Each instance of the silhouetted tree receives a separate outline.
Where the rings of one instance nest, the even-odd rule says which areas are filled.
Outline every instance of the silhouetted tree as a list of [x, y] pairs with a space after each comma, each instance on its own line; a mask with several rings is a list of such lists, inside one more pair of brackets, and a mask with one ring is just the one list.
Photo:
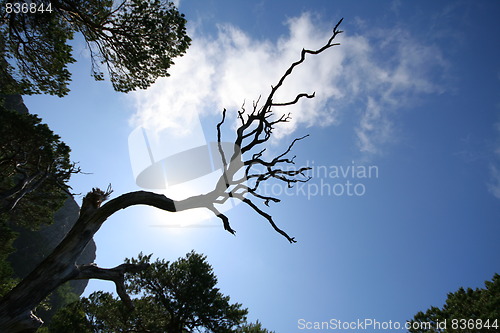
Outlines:
[[230, 304], [228, 296], [224, 296], [216, 286], [217, 279], [205, 256], [192, 252], [184, 258], [180, 258], [172, 263], [159, 259], [150, 264], [150, 259], [152, 255], [146, 256], [140, 254], [137, 259], [126, 260], [127, 262], [137, 264], [149, 264], [148, 268], [134, 274], [128, 274], [124, 277], [127, 293], [140, 296], [131, 300], [135, 310], [131, 313], [128, 307], [108, 293], [96, 292], [59, 312], [49, 326], [49, 332], [53, 333], [75, 331], [74, 327], [82, 327], [85, 333], [90, 327], [92, 332], [123, 332], [127, 331], [148, 332], [191, 332], [195, 331], [214, 332], [231, 332], [245, 321], [247, 310], [242, 308], [241, 304]]
[[46, 124], [41, 123], [41, 119], [20, 109], [13, 109], [10, 102], [17, 99], [23, 107], [21, 96], [0, 96], [0, 297], [14, 286], [15, 280], [12, 268], [7, 259], [8, 255], [14, 250], [12, 245], [17, 236], [12, 227], [36, 231], [40, 226], [52, 223], [55, 212], [61, 207], [68, 196], [69, 189], [67, 182], [72, 174], [79, 172], [79, 168], [69, 159], [70, 148], [60, 140], [59, 136], [53, 133]]
[[302, 50], [300, 59], [291, 65], [261, 104], [260, 99], [254, 103], [251, 112], [242, 108], [237, 114], [240, 124], [236, 131], [233, 151], [226, 155], [221, 143], [221, 129], [226, 117], [226, 110], [223, 111], [221, 122], [217, 126], [218, 147], [224, 171], [210, 192], [178, 200], [173, 200], [163, 195], [145, 191], [130, 192], [119, 196], [103, 204], [112, 192], [110, 187], [105, 191], [96, 188], [87, 194], [83, 200], [78, 221], [60, 244], [29, 276], [24, 279], [0, 301], [0, 329], [12, 332], [24, 332], [35, 331], [42, 323], [32, 312], [33, 308], [53, 290], [66, 281], [74, 279], [99, 279], [115, 281], [118, 294], [125, 305], [132, 308], [133, 304], [126, 292], [124, 284], [124, 274], [138, 272], [146, 268], [144, 264], [125, 263], [110, 269], [99, 268], [93, 264], [77, 265], [75, 263], [81, 252], [106, 220], [118, 211], [134, 205], [146, 205], [170, 212], [175, 212], [197, 208], [205, 208], [209, 210], [222, 221], [224, 229], [233, 234], [228, 217], [218, 210], [216, 206], [232, 198], [240, 200], [269, 222], [272, 228], [283, 236], [291, 243], [295, 242], [294, 238], [278, 227], [271, 216], [255, 203], [256, 199], [267, 205], [280, 200], [260, 192], [262, 183], [270, 179], [281, 181], [287, 186], [310, 179], [304, 174], [310, 167], [293, 168], [294, 158], [287, 157], [295, 143], [305, 137], [295, 139], [283, 153], [269, 160], [265, 159], [263, 146], [271, 137], [274, 127], [290, 119], [290, 115], [274, 116], [274, 109], [295, 104], [302, 98], [314, 98], [314, 94], [300, 93], [291, 101], [279, 102], [275, 101], [275, 94], [296, 67], [303, 63], [308, 55], [316, 55], [338, 44], [332, 42], [342, 32], [338, 28], [342, 20], [334, 27], [332, 37], [318, 50]]
[[496, 273], [491, 281], [485, 281], [485, 289], [459, 288], [455, 293], [449, 293], [446, 302], [442, 308], [432, 306], [425, 313], [421, 311], [416, 314], [411, 322], [413, 328], [408, 332], [416, 333], [439, 332], [458, 332], [462, 333], [473, 332], [496, 332], [500, 331], [500, 275]]
[[22, 2], [6, 0], [0, 0], [2, 11], [0, 30], [0, 94], [23, 94], [48, 93], [62, 97], [68, 93], [71, 74], [66, 66], [76, 60], [71, 56], [72, 48], [67, 42], [73, 38], [75, 31], [82, 34], [89, 49], [92, 63], [92, 74], [96, 80], [104, 80], [103, 66], [106, 70], [115, 90], [123, 92], [149, 87], [159, 77], [169, 76], [168, 70], [173, 63], [173, 59], [184, 54], [191, 41], [186, 32], [184, 15], [179, 13], [173, 3], [162, 0], [126, 0], [116, 3], [111, 0], [35, 0], [29, 2], [23, 13]]
[[53, 213], [62, 206], [67, 197], [69, 188], [67, 182], [71, 175], [80, 171], [76, 165], [69, 160], [70, 149], [47, 125], [42, 123], [40, 117], [28, 113], [22, 114], [14, 110], [7, 109], [0, 100], [0, 216], [7, 217], [10, 223], [34, 229], [43, 224], [50, 224], [53, 219]]
[[272, 331], [270, 331], [262, 327], [262, 324], [258, 321], [254, 322], [256, 323], [246, 323], [236, 330], [236, 333], [275, 333]]

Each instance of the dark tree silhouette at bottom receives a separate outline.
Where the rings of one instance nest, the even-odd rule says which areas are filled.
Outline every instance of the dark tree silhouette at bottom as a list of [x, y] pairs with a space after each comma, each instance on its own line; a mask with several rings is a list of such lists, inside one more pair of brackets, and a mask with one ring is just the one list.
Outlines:
[[126, 259], [126, 262], [136, 264], [141, 263], [151, 264], [148, 268], [134, 274], [127, 274], [125, 278], [125, 285], [128, 293], [138, 297], [133, 299], [134, 311], [130, 312], [119, 299], [114, 298], [112, 294], [100, 291], [92, 293], [88, 298], [84, 298], [60, 310], [49, 324], [49, 331], [53, 333], [74, 332], [79, 327], [78, 333], [98, 332], [232, 332], [237, 328], [244, 326], [248, 312], [240, 303], [230, 303], [230, 297], [225, 295], [216, 287], [217, 278], [205, 256], [192, 251], [184, 257], [172, 262], [160, 260], [151, 261], [151, 255], [139, 254], [137, 258]]

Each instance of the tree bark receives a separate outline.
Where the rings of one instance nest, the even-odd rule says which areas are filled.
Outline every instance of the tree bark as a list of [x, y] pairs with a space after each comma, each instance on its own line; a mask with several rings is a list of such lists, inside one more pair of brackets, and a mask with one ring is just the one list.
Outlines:
[[[121, 297], [124, 293], [118, 282], [123, 273], [134, 270], [134, 267], [121, 265], [113, 269], [105, 270], [97, 267], [91, 268], [87, 265], [76, 266], [75, 262], [88, 243], [106, 220], [117, 211], [133, 205], [147, 205], [171, 212], [176, 212], [176, 202], [162, 195], [150, 192], [138, 191], [122, 195], [112, 200], [100, 207], [91, 203], [82, 205], [79, 218], [73, 227], [63, 240], [48, 257], [0, 301], [0, 332], [34, 332], [44, 323], [33, 314], [32, 310], [55, 289], [66, 281], [74, 279], [93, 278], [112, 280], [117, 284], [117, 290]], [[181, 210], [203, 206], [202, 195], [178, 202]]]

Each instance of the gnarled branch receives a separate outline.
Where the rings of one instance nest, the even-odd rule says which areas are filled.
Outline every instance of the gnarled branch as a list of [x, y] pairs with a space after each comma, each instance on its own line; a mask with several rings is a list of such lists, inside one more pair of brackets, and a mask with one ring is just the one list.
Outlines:
[[124, 277], [125, 273], [135, 273], [144, 270], [149, 267], [149, 264], [139, 264], [125, 263], [110, 269], [101, 268], [94, 264], [78, 265], [77, 264], [78, 274], [74, 279], [96, 279], [113, 281], [115, 283], [117, 292], [123, 302], [128, 309], [133, 310], [134, 307], [132, 302], [126, 291], [124, 283]]
[[[274, 97], [276, 93], [297, 66], [301, 65], [306, 59], [306, 54], [317, 55], [334, 46], [340, 45], [332, 42], [342, 32], [339, 28], [342, 18], [334, 28], [332, 35], [325, 45], [316, 50], [302, 49], [299, 60], [291, 64], [275, 86], [271, 86], [271, 90], [263, 106], [259, 106], [260, 98], [253, 104], [253, 110], [249, 114], [243, 105], [237, 116], [241, 124], [237, 129], [237, 136], [234, 142], [234, 152], [229, 162], [221, 148], [221, 133], [220, 129], [226, 118], [226, 110], [224, 109], [221, 122], [217, 126], [217, 136], [219, 144], [219, 149], [224, 168], [223, 176], [225, 187], [225, 198], [232, 197], [240, 200], [266, 219], [274, 229], [292, 243], [296, 240], [277, 226], [270, 215], [261, 210], [250, 198], [245, 196], [247, 192], [254, 197], [262, 200], [267, 207], [271, 201], [279, 203], [279, 199], [259, 192], [259, 187], [263, 182], [272, 178], [284, 182], [289, 188], [299, 182], [307, 182], [310, 178], [305, 173], [310, 167], [291, 168], [294, 164], [295, 155], [291, 158], [286, 157], [296, 142], [304, 139], [307, 135], [293, 140], [287, 149], [281, 154], [269, 161], [263, 159], [265, 148], [253, 154], [251, 158], [241, 161], [240, 157], [267, 142], [271, 137], [273, 129], [281, 123], [288, 122], [291, 118], [290, 114], [284, 114], [276, 118], [273, 113], [273, 107], [278, 107], [294, 105], [302, 98], [314, 98], [316, 93], [298, 93], [294, 100], [286, 102], [275, 102]], [[245, 178], [235, 175], [239, 168], [232, 167], [232, 163], [241, 163], [245, 168]], [[226, 219], [223, 219], [225, 229], [233, 232]], [[253, 186], [246, 183], [253, 182]]]

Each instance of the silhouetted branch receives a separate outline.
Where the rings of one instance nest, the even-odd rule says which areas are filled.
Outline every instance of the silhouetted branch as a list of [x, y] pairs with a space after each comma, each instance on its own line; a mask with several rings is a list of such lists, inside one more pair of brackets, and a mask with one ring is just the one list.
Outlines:
[[117, 292], [119, 296], [127, 308], [131, 310], [134, 308], [132, 301], [126, 292], [126, 289], [124, 283], [124, 277], [125, 273], [135, 273], [144, 270], [149, 267], [149, 264], [139, 264], [125, 263], [110, 269], [101, 268], [93, 264], [77, 265], [78, 275], [73, 279], [96, 279], [113, 281], [115, 283]]
[[[244, 154], [267, 142], [272, 136], [273, 129], [281, 123], [287, 123], [291, 118], [290, 114], [284, 114], [278, 117], [274, 117], [272, 108], [293, 105], [303, 98], [315, 98], [315, 93], [298, 93], [294, 100], [286, 102], [277, 102], [273, 100], [276, 92], [281, 88], [284, 82], [292, 73], [294, 69], [305, 61], [307, 54], [316, 55], [338, 44], [332, 42], [342, 31], [338, 29], [342, 21], [341, 19], [335, 27], [332, 35], [326, 44], [316, 50], [302, 49], [299, 60], [291, 64], [275, 86], [271, 86], [271, 90], [263, 106], [259, 106], [260, 97], [253, 104], [253, 108], [249, 114], [243, 105], [237, 114], [240, 124], [236, 131], [237, 136], [234, 142], [235, 149], [229, 163], [221, 146], [221, 133], [220, 129], [226, 118], [226, 110], [224, 109], [221, 122], [217, 126], [217, 135], [220, 152], [224, 168], [223, 179], [224, 187], [218, 187], [218, 191], [223, 190], [219, 195], [225, 201], [229, 196], [240, 200], [266, 219], [274, 229], [292, 243], [296, 241], [274, 223], [272, 217], [259, 208], [246, 194], [250, 194], [255, 198], [262, 200], [267, 207], [271, 201], [280, 203], [279, 199], [259, 192], [259, 186], [264, 182], [270, 179], [274, 179], [284, 182], [290, 188], [298, 182], [306, 182], [311, 179], [305, 173], [310, 167], [293, 168], [295, 156], [287, 157], [296, 142], [301, 140], [309, 135], [294, 139], [284, 152], [270, 160], [263, 159], [264, 148], [253, 154], [251, 158], [241, 160]], [[245, 178], [235, 174], [241, 169], [232, 167], [233, 162], [243, 166]], [[224, 226], [226, 230], [230, 229], [228, 220], [224, 219]], [[253, 181], [253, 186], [246, 184]]]

